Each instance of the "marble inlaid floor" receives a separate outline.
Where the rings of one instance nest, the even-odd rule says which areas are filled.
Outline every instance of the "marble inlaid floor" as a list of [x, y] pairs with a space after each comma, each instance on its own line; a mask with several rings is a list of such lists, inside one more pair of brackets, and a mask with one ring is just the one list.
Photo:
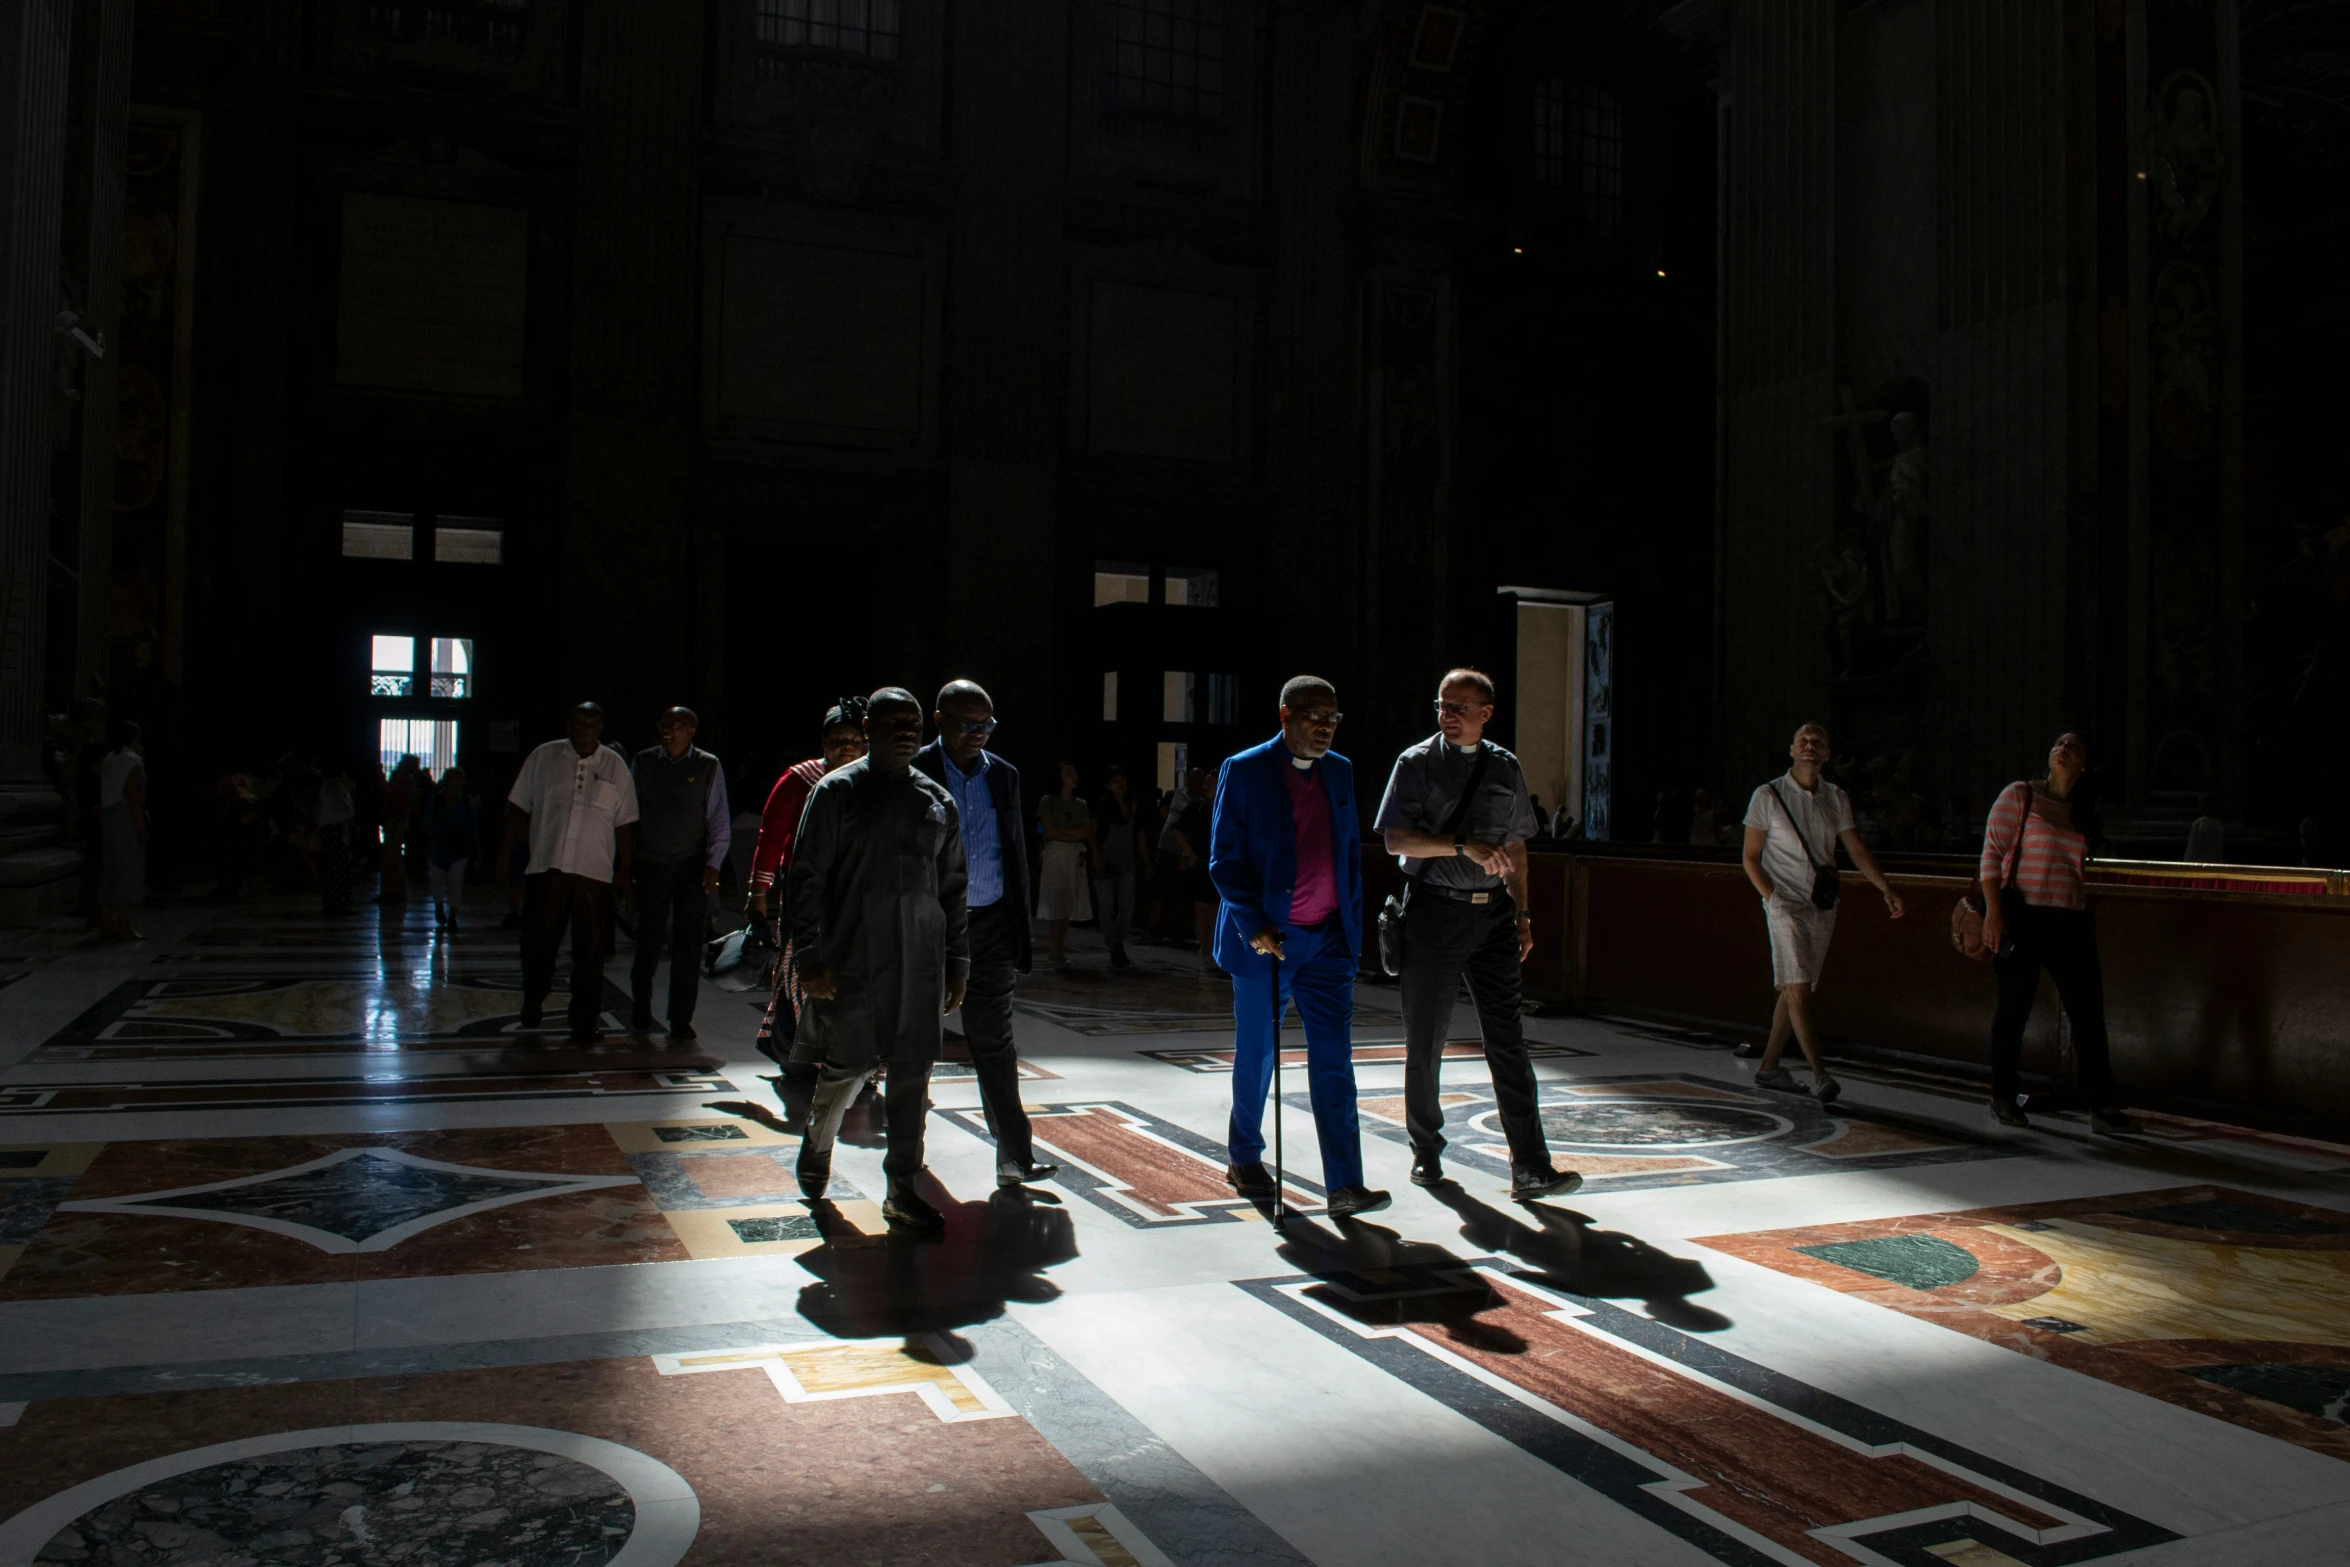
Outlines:
[[426, 908], [333, 921], [267, 898], [224, 912], [153, 911], [145, 944], [100, 949], [50, 932], [8, 943], [0, 993], [0, 1564], [343, 1564], [1209, 1564], [1789, 1564], [2350, 1563], [2350, 1149], [2172, 1120], [2118, 1142], [2060, 1115], [2009, 1133], [1944, 1084], [1853, 1074], [1835, 1110], [1754, 1087], [1751, 1068], [1703, 1033], [1602, 1019], [1530, 1018], [1546, 1129], [1584, 1190], [1539, 1207], [1510, 1204], [1493, 1097], [1465, 1004], [1443, 1069], [1452, 1186], [1410, 1187], [1395, 991], [1362, 987], [1355, 1068], [1370, 1176], [1397, 1200], [1368, 1223], [1328, 1220], [1301, 1071], [1286, 1080], [1292, 1216], [1279, 1225], [1220, 1181], [1230, 1084], [1228, 993], [1161, 948], [1118, 976], [1081, 935], [1075, 970], [1024, 984], [1017, 1021], [1040, 1154], [1064, 1166], [1052, 1184], [1004, 1193], [968, 1066], [935, 1076], [927, 1146], [944, 1240], [893, 1238], [880, 1218], [882, 1125], [870, 1102], [850, 1117], [829, 1202], [802, 1201], [791, 1176], [802, 1112], [751, 1046], [759, 999], [708, 986], [691, 1049], [618, 1034], [593, 1050], [517, 1026], [518, 952], [487, 903], [455, 934], [432, 929]]

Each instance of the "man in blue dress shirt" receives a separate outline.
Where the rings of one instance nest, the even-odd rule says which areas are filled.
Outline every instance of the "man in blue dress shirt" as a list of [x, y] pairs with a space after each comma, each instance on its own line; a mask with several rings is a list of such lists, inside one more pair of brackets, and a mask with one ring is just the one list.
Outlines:
[[996, 1138], [999, 1188], [1049, 1179], [1058, 1167], [1034, 1161], [1030, 1120], [1021, 1102], [1011, 1011], [1017, 974], [1029, 970], [1032, 959], [1029, 882], [1018, 771], [986, 748], [997, 724], [990, 696], [976, 682], [956, 679], [940, 690], [933, 716], [939, 736], [917, 754], [914, 766], [947, 789], [958, 810], [966, 860], [971, 972], [961, 1013], [990, 1133]]

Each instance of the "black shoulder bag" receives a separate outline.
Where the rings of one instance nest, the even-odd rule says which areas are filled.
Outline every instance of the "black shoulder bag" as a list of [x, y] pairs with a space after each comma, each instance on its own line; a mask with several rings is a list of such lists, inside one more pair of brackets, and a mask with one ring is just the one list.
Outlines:
[[[1408, 885], [1403, 894], [1389, 894], [1378, 917], [1378, 947], [1382, 970], [1390, 977], [1401, 976], [1404, 957], [1404, 921], [1409, 891]], [[1482, 780], [1491, 750], [1490, 744], [1481, 741], [1466, 788], [1440, 832], [1443, 837], [1454, 837], [1459, 834]], [[1407, 877], [1407, 882], [1419, 878]]]
[[1814, 867], [1814, 881], [1809, 893], [1812, 906], [1825, 911], [1833, 911], [1837, 906], [1840, 895], [1840, 878], [1834, 862], [1834, 848], [1832, 842], [1827, 863], [1820, 863], [1810, 850], [1807, 837], [1774, 783], [1767, 785], [1799, 839], [1807, 860]]

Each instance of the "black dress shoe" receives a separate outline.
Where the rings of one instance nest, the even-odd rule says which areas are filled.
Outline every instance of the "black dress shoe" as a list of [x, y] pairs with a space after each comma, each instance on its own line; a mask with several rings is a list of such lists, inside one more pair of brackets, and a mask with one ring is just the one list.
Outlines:
[[828, 1190], [832, 1159], [831, 1149], [820, 1150], [803, 1141], [795, 1166], [797, 1181], [803, 1196], [811, 1200], [822, 1199]]
[[575, 1026], [569, 1031], [568, 1042], [575, 1044], [590, 1045], [602, 1042], [605, 1037], [604, 1031], [599, 1027], [592, 1026], [582, 1027]]
[[1251, 1161], [1244, 1164], [1236, 1163], [1227, 1167], [1225, 1181], [1242, 1197], [1253, 1199], [1270, 1199], [1276, 1194], [1273, 1179], [1261, 1161]]
[[882, 1215], [892, 1227], [926, 1235], [943, 1235], [946, 1226], [944, 1216], [916, 1192], [909, 1189], [891, 1191], [882, 1204]]
[[1519, 1169], [1513, 1171], [1510, 1195], [1513, 1201], [1526, 1202], [1549, 1196], [1562, 1195], [1575, 1191], [1584, 1183], [1579, 1173], [1554, 1169]]
[[2126, 1135], [2142, 1132], [2143, 1128], [2138, 1121], [2117, 1109], [2107, 1108], [2091, 1111], [2089, 1119], [2093, 1132], [2105, 1135]]
[[999, 1189], [1014, 1188], [1025, 1184], [1046, 1182], [1058, 1173], [1059, 1166], [1051, 1163], [1042, 1163], [1031, 1159], [1023, 1161], [1005, 1161], [998, 1164], [997, 1183]]
[[698, 1034], [689, 1022], [672, 1022], [667, 1031], [667, 1037], [674, 1041], [690, 1042], [698, 1039]]
[[537, 1029], [543, 1025], [543, 1007], [526, 1003], [519, 1014], [518, 1027], [525, 1029]]
[[1446, 1180], [1439, 1157], [1434, 1156], [1415, 1157], [1410, 1170], [1410, 1179], [1414, 1185], [1424, 1187], [1433, 1187], [1443, 1184]]
[[2003, 1125], [2020, 1128], [2028, 1127], [2030, 1123], [2023, 1109], [2009, 1099], [1993, 1099], [1990, 1107], [1995, 1119]]
[[641, 1034], [651, 1034], [655, 1028], [655, 1022], [653, 1016], [649, 1011], [632, 1013], [629, 1027], [630, 1033]]
[[1338, 1188], [1327, 1195], [1326, 1206], [1328, 1214], [1334, 1219], [1344, 1219], [1382, 1210], [1390, 1206], [1391, 1198], [1388, 1192], [1358, 1184]]

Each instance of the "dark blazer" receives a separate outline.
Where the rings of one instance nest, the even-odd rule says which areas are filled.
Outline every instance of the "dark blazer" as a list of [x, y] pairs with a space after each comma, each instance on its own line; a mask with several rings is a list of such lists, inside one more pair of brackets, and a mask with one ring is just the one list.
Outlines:
[[[1259, 930], [1286, 926], [1297, 877], [1294, 818], [1283, 770], [1290, 766], [1289, 752], [1278, 736], [1223, 763], [1216, 791], [1208, 869], [1222, 902], [1216, 933], [1214, 960], [1229, 973], [1262, 974], [1270, 961], [1248, 945]], [[1316, 771], [1330, 806], [1338, 910], [1350, 966], [1361, 951], [1362, 901], [1360, 834], [1351, 762], [1333, 751], [1322, 758]]]
[[[1027, 853], [1028, 830], [1021, 804], [1020, 777], [1015, 767], [1001, 755], [990, 751], [987, 777], [995, 807], [1004, 882], [1003, 906], [1013, 917], [1016, 940], [1016, 970], [1027, 974], [1032, 968], [1031, 879]], [[951, 764], [940, 741], [935, 739], [918, 751], [913, 766], [954, 793], [946, 773]]]

